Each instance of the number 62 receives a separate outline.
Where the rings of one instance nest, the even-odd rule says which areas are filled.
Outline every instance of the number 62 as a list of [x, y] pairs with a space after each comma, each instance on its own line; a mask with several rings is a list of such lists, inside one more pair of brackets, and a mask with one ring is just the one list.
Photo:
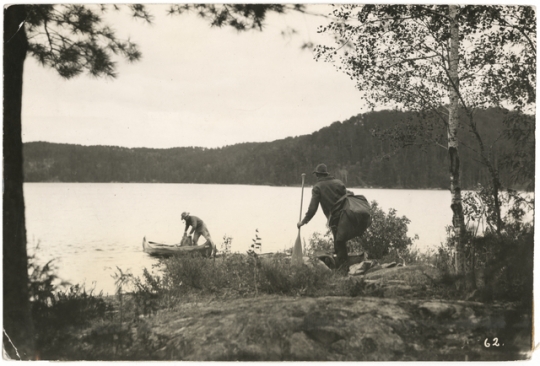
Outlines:
[[490, 345], [489, 340], [487, 337], [484, 341], [484, 346], [487, 348], [492, 347], [490, 346], [498, 347], [500, 346], [498, 338], [493, 338], [493, 340], [491, 344]]

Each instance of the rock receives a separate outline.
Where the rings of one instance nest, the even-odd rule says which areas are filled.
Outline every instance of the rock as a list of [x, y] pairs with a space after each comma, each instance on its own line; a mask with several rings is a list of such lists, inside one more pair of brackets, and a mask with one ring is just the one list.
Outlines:
[[366, 270], [365, 271], [365, 266], [363, 262], [362, 263], [356, 264], [353, 265], [349, 267], [349, 273], [348, 271], [349, 276], [355, 276], [364, 274]]
[[318, 345], [303, 332], [297, 332], [292, 334], [289, 340], [289, 351], [291, 355], [293, 360], [301, 360], [305, 361], [310, 360], [317, 360], [320, 355], [320, 350]]
[[182, 307], [177, 310], [184, 318], [178, 319], [171, 315], [162, 314], [154, 320], [153, 333], [157, 339], [166, 339], [164, 347], [160, 347], [155, 354], [160, 359], [170, 359], [199, 361], [236, 360], [293, 360], [316, 361], [390, 360], [405, 350], [404, 340], [393, 329], [409, 319], [405, 311], [393, 301], [387, 301], [383, 304], [375, 299], [358, 300], [351, 298], [287, 298], [274, 296], [264, 298], [239, 300], [202, 305], [197, 308]]
[[349, 274], [350, 278], [362, 276], [366, 285], [366, 289], [382, 289], [382, 295], [386, 297], [396, 295], [424, 293], [427, 287], [432, 284], [435, 279], [441, 276], [440, 272], [436, 268], [432, 268], [426, 265], [413, 265], [406, 267], [400, 267], [391, 263], [387, 264], [387, 268], [383, 268], [384, 265], [380, 265], [375, 261], [365, 261], [361, 263], [350, 267]]
[[366, 273], [369, 272], [373, 272], [383, 269], [379, 264], [375, 262], [366, 272]]
[[382, 268], [391, 268], [397, 266], [397, 263], [396, 262], [392, 262], [390, 263], [386, 263], [381, 265]]
[[363, 315], [353, 321], [355, 325], [355, 336], [348, 339], [349, 349], [353, 349], [357, 350], [356, 352], [369, 355], [367, 358], [371, 360], [382, 360], [397, 352], [403, 352], [405, 347], [404, 343], [400, 336], [383, 320], [369, 315]]
[[467, 334], [463, 334], [457, 333], [459, 334], [450, 334], [445, 337], [446, 342], [450, 345], [456, 345], [461, 346], [465, 345], [469, 343], [469, 339]]
[[404, 285], [392, 285], [390, 286], [386, 286], [383, 291], [384, 297], [395, 296], [404, 295], [404, 294], [412, 292], [413, 288], [412, 286]]
[[383, 283], [381, 279], [377, 279], [379, 280], [365, 280], [364, 282], [367, 284], [381, 284]]
[[453, 305], [446, 303], [442, 302], [438, 302], [432, 301], [434, 302], [425, 302], [420, 305], [419, 308], [420, 313], [424, 316], [430, 317], [445, 318], [449, 318], [456, 313], [456, 309]]
[[432, 282], [441, 276], [441, 274], [436, 268], [432, 268], [425, 265], [413, 265], [409, 266], [397, 266], [389, 268], [382, 268], [376, 271], [371, 270], [366, 273], [366, 279], [376, 279], [383, 278], [386, 282], [394, 280], [404, 281], [405, 284], [412, 286], [431, 285]]
[[387, 283], [390, 284], [401, 284], [405, 285], [407, 283], [403, 280], [388, 280]]
[[[427, 361], [432, 360], [461, 361], [469, 357], [473, 360], [505, 360], [517, 357], [517, 353], [508, 356], [483, 346], [483, 341], [487, 334], [508, 334], [510, 321], [507, 315], [509, 308], [459, 301], [442, 301], [362, 296], [356, 297], [292, 297], [263, 295], [253, 298], [192, 303], [178, 303], [174, 309], [162, 311], [141, 321], [135, 328], [139, 334], [123, 353], [132, 357], [147, 351], [144, 360], [210, 361]], [[116, 326], [111, 328], [93, 325], [94, 331], [76, 343], [86, 352], [81, 357], [88, 355], [95, 357], [95, 349], [88, 348], [88, 339], [102, 339], [117, 334], [127, 334], [124, 327]], [[530, 349], [530, 333], [520, 325], [519, 332], [512, 338], [501, 340], [521, 351]], [[365, 280], [375, 285], [384, 285], [383, 290], [390, 291], [404, 285], [394, 278], [390, 284], [385, 276]], [[111, 359], [122, 359], [111, 345]], [[358, 277], [348, 277], [346, 281], [357, 282]], [[399, 268], [380, 269], [385, 271]]]
[[355, 253], [349, 253], [348, 257], [349, 263], [350, 265], [360, 263], [368, 260], [368, 256], [367, 252], [357, 252]]
[[364, 281], [364, 275], [355, 275], [357, 276], [352, 276], [344, 277], [341, 279], [345, 281], [349, 281], [352, 283], [363, 283]]
[[334, 327], [321, 327], [305, 330], [305, 333], [312, 339], [326, 346], [328, 346], [337, 341], [344, 338], [342, 332]]
[[373, 260], [367, 260], [369, 261], [364, 261], [360, 263], [351, 265], [349, 268], [349, 274], [350, 276], [354, 276], [363, 274], [369, 270], [371, 268], [377, 264], [377, 262]]
[[326, 265], [320, 259], [308, 257], [303, 257], [303, 260], [304, 264], [311, 268], [315, 268], [320, 269], [324, 271], [331, 272], [331, 269]]

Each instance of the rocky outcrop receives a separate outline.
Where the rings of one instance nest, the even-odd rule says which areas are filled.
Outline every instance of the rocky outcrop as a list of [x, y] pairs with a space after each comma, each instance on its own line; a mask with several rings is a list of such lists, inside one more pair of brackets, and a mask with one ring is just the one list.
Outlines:
[[[348, 290], [335, 293], [342, 294], [349, 292], [351, 296], [298, 297], [271, 295], [229, 300], [201, 297], [184, 298], [173, 309], [160, 311], [155, 314], [138, 318], [135, 322], [96, 325], [73, 337], [74, 356], [66, 356], [66, 360], [109, 360], [244, 361], [429, 361], [493, 361], [525, 359], [531, 354], [531, 313], [508, 303], [485, 304], [472, 301], [442, 300], [434, 298], [432, 290], [440, 276], [440, 272], [428, 265], [384, 266], [376, 265], [360, 276], [335, 276], [329, 286]], [[307, 260], [305, 265], [326, 267], [322, 262]], [[193, 299], [207, 299], [203, 302], [193, 302]]]
[[[378, 298], [348, 298], [344, 297], [296, 298], [273, 296], [265, 296], [256, 298], [204, 304], [184, 304], [174, 311], [163, 312], [149, 318], [144, 318], [138, 328], [144, 330], [144, 340], [155, 340], [153, 344], [144, 346], [154, 349], [152, 359], [198, 361], [251, 360], [271, 361], [290, 360], [296, 361], [423, 360], [512, 360], [526, 357], [526, 352], [530, 347], [530, 336], [523, 322], [519, 325], [508, 323], [508, 313], [512, 308], [488, 307], [480, 303], [468, 302], [451, 302], [431, 300], [402, 300]], [[486, 338], [491, 345], [497, 336], [500, 347], [486, 347]]]

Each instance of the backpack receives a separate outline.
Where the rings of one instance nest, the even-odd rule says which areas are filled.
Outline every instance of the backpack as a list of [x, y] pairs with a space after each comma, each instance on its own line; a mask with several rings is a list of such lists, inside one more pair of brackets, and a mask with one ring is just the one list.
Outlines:
[[335, 215], [339, 215], [339, 221], [335, 238], [336, 241], [346, 241], [362, 235], [371, 224], [371, 210], [368, 200], [362, 195], [355, 195], [349, 192], [338, 200], [329, 218], [329, 222]]

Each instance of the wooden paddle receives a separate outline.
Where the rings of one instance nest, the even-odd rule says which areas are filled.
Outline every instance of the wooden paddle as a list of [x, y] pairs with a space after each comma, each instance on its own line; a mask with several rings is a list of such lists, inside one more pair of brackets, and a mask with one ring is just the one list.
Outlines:
[[[292, 263], [295, 264], [303, 264], [302, 244], [301, 243], [300, 228], [298, 228], [298, 234], [292, 253]], [[301, 196], [300, 215], [299, 222], [302, 218], [302, 206], [303, 200], [304, 182], [306, 174], [302, 172], [302, 191]]]

